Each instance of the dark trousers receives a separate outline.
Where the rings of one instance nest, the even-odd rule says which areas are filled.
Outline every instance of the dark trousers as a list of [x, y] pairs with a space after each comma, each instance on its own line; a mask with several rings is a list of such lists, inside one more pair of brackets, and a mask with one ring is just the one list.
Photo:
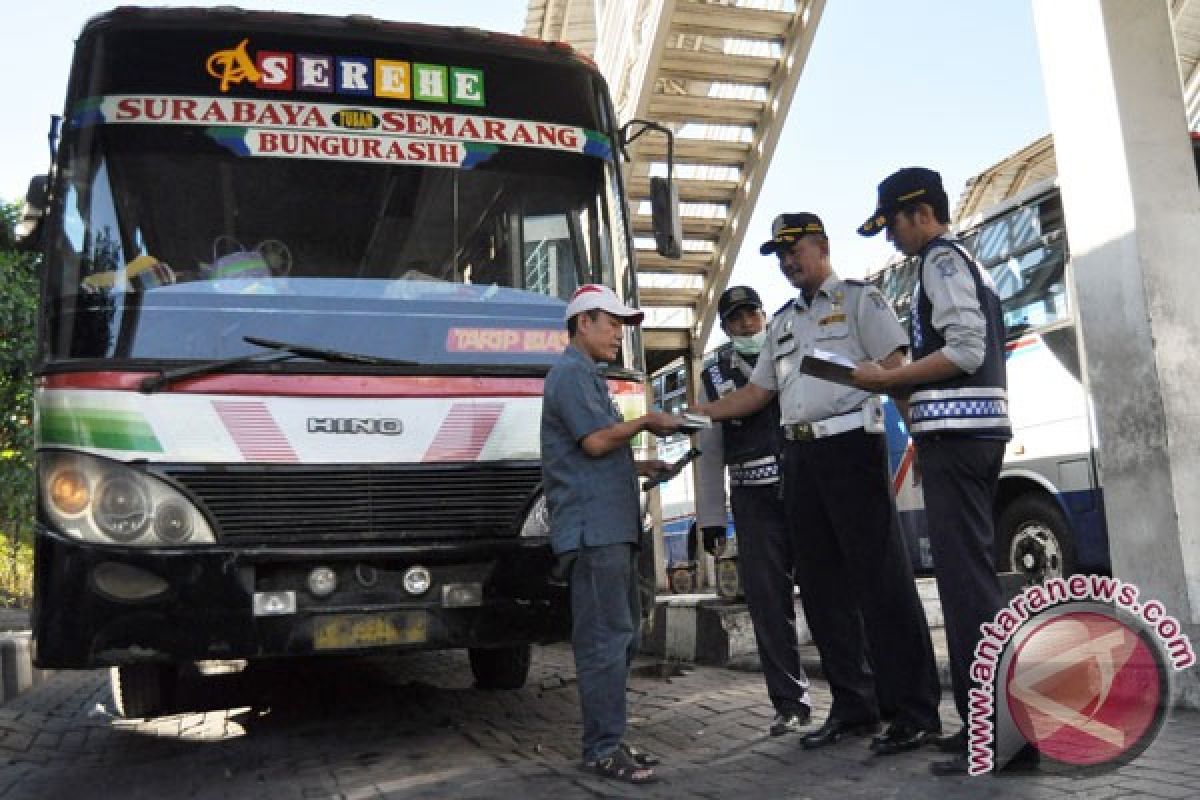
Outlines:
[[965, 724], [968, 717], [969, 672], [980, 633], [980, 624], [992, 621], [1002, 604], [1002, 596], [995, 570], [994, 557], [994, 499], [1005, 447], [1002, 441], [950, 436], [922, 436], [915, 439], [936, 579], [943, 611], [953, 690], [957, 709]]
[[[846, 720], [877, 719], [881, 707], [894, 715], [894, 721], [927, 731], [941, 730], [937, 707], [941, 692], [929, 632], [893, 504], [883, 436], [858, 430], [807, 442], [789, 442], [784, 449], [785, 501], [796, 548], [796, 571], [803, 607], [834, 698], [832, 714]], [[875, 677], [866, 666], [868, 658]]]
[[809, 681], [800, 663], [798, 639], [795, 626], [794, 559], [791, 538], [778, 485], [731, 487], [731, 504], [737, 536], [739, 574], [755, 634], [757, 647], [770, 700], [778, 713], [794, 713], [811, 704], [808, 694]]
[[610, 755], [621, 741], [626, 727], [626, 689], [629, 667], [637, 650], [640, 615], [639, 587], [634, 566], [635, 552], [632, 544], [625, 543], [594, 547], [582, 547], [572, 565], [570, 579], [572, 618], [572, 638], [583, 727], [583, 759], [593, 761]]

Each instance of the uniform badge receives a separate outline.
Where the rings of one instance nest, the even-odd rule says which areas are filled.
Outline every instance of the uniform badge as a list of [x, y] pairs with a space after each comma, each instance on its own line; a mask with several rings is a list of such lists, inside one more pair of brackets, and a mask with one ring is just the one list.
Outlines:
[[944, 252], [935, 257], [933, 261], [933, 266], [937, 269], [942, 278], [951, 278], [957, 271], [957, 265], [953, 256], [949, 253]]

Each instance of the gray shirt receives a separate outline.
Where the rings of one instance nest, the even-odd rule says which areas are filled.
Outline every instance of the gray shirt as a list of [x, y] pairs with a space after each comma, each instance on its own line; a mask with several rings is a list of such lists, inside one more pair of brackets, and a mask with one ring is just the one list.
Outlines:
[[577, 550], [583, 547], [638, 542], [640, 509], [636, 470], [631, 444], [627, 444], [599, 457], [588, 456], [580, 442], [590, 434], [623, 421], [623, 417], [613, 402], [603, 375], [604, 366], [569, 344], [546, 378], [541, 423], [541, 451], [543, 480], [551, 523], [553, 551], [557, 554]]
[[908, 336], [889, 305], [875, 287], [855, 281], [844, 281], [831, 274], [816, 293], [810, 307], [801, 295], [775, 314], [768, 326], [768, 336], [751, 378], [752, 382], [767, 390], [778, 392], [782, 424], [819, 421], [860, 408], [870, 393], [803, 374], [798, 370], [802, 357], [818, 349], [844, 356], [854, 362], [883, 359], [897, 349], [908, 347]]
[[[953, 247], [945, 244], [935, 244], [924, 256], [919, 278], [931, 303], [930, 324], [946, 340], [941, 352], [964, 373], [973, 374], [983, 362], [985, 353], [986, 322], [977, 294], [975, 282], [961, 253]], [[984, 282], [990, 282], [989, 274], [981, 269]]]

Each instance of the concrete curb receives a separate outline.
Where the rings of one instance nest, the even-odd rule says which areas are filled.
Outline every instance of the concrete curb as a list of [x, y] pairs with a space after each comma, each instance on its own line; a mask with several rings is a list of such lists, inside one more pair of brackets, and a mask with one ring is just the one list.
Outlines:
[[[710, 595], [671, 595], [659, 598], [651, 629], [643, 638], [642, 653], [668, 661], [699, 664], [745, 671], [762, 671], [747, 607], [743, 604], [730, 603]], [[930, 623], [940, 682], [948, 690], [951, 684], [940, 609], [937, 605], [936, 589], [931, 593], [921, 591]], [[824, 678], [819, 654], [806, 624], [802, 609], [797, 606], [797, 629], [800, 646], [801, 665], [810, 678]]]
[[[708, 594], [660, 595], [657, 601], [651, 631], [644, 638], [642, 649], [646, 654], [683, 662], [693, 662], [710, 666], [723, 666], [756, 654], [755, 639], [747, 608], [744, 603], [734, 603]], [[929, 578], [917, 579], [918, 593], [931, 629], [939, 629], [944, 622], [935, 582]], [[798, 597], [796, 601], [797, 630], [801, 646], [811, 645], [811, 638]]]
[[[754, 635], [747, 608], [743, 603], [733, 603], [710, 594], [659, 595], [650, 631], [643, 637], [642, 653], [665, 660], [744, 670], [761, 670]], [[935, 579], [931, 577], [916, 578], [917, 589], [931, 632], [940, 680], [945, 689], [951, 687], [948, 660], [943, 628], [943, 616]], [[810, 677], [823, 677], [819, 654], [814, 646], [797, 596], [796, 601], [796, 620], [802, 666]], [[1010, 573], [1000, 575], [1002, 589], [1007, 600], [1021, 590], [1020, 576]]]
[[49, 673], [33, 667], [33, 641], [30, 631], [0, 633], [0, 703], [6, 702], [32, 687], [41, 683]]

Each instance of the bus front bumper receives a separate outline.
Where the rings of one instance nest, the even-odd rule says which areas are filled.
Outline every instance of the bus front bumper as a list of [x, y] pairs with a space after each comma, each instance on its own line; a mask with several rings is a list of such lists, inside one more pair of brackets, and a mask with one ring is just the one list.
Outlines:
[[[89, 668], [149, 661], [171, 662], [282, 657], [391, 648], [426, 649], [496, 647], [556, 641], [569, 637], [570, 615], [566, 589], [548, 580], [553, 560], [546, 540], [495, 540], [327, 548], [149, 549], [97, 547], [42, 528], [38, 531], [35, 554], [35, 596], [33, 620], [37, 666], [45, 668]], [[412, 580], [406, 590], [404, 573], [415, 566], [427, 571], [428, 589], [414, 595], [422, 580]], [[329, 592], [320, 597], [310, 586], [315, 569], [326, 579], [316, 582]]]

